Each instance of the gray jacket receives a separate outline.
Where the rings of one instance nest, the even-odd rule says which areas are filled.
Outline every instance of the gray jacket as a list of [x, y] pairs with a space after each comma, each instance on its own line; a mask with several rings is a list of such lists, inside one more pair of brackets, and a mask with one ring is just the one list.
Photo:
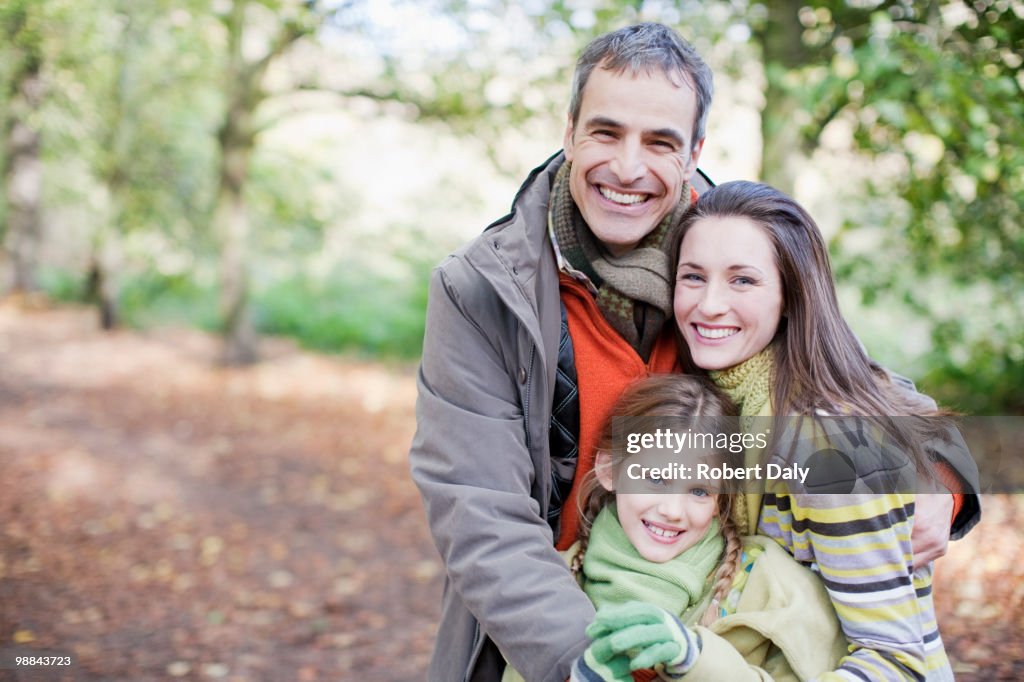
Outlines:
[[527, 680], [560, 682], [569, 676], [571, 663], [589, 644], [584, 632], [595, 613], [590, 601], [577, 586], [554, 547], [551, 529], [545, 520], [551, 484], [548, 434], [560, 327], [558, 272], [546, 229], [550, 185], [565, 156], [558, 154], [529, 178], [514, 201], [513, 212], [450, 257], [434, 271], [430, 286], [425, 339], [418, 381], [417, 430], [410, 453], [412, 475], [424, 499], [429, 525], [447, 571], [439, 633], [428, 679], [444, 682], [499, 679], [504, 662], [487, 637]]

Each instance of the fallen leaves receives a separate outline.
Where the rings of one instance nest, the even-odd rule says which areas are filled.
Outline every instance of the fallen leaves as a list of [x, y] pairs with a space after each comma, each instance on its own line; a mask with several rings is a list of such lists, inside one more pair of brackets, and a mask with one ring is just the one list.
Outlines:
[[[339, 679], [354, 673], [380, 680], [421, 678], [429, 658], [440, 595], [440, 565], [428, 537], [404, 457], [412, 432], [413, 378], [361, 364], [308, 355], [282, 346], [259, 368], [226, 371], [215, 366], [217, 340], [192, 332], [101, 334], [86, 310], [15, 312], [0, 306], [0, 452], [5, 453], [5, 473], [0, 482], [0, 638], [13, 644], [75, 652], [81, 680], [247, 679]], [[417, 586], [395, 598], [394, 580]]]

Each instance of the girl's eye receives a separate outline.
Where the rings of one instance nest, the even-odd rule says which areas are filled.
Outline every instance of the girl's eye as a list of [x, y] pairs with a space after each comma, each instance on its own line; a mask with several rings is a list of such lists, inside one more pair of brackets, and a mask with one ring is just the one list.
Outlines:
[[661, 488], [665, 487], [668, 483], [665, 479], [658, 477], [651, 477], [647, 479], [649, 487], [656, 488]]
[[690, 492], [694, 495], [698, 497], [705, 497], [710, 495], [709, 490], [702, 488], [695, 488]]

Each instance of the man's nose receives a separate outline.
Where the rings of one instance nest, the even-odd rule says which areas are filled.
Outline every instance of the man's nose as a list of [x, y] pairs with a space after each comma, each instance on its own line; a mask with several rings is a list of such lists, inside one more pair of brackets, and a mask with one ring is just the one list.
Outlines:
[[624, 138], [619, 143], [610, 164], [610, 169], [616, 176], [619, 182], [624, 185], [629, 185], [644, 177], [647, 171], [646, 163], [640, 141]]

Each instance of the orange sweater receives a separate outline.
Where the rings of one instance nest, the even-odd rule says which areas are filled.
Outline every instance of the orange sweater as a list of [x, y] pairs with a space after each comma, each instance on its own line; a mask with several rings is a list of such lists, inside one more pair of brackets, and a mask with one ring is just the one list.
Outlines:
[[621, 393], [631, 383], [650, 374], [677, 372], [679, 368], [672, 324], [668, 324], [652, 350], [650, 359], [646, 364], [636, 352], [609, 324], [598, 309], [595, 299], [583, 284], [562, 273], [560, 277], [560, 294], [566, 308], [569, 333], [572, 339], [579, 391], [580, 424], [578, 461], [570, 493], [563, 507], [562, 523], [556, 545], [558, 550], [566, 550], [576, 539], [579, 520], [578, 496], [582, 479], [594, 466], [596, 449], [604, 424]]

